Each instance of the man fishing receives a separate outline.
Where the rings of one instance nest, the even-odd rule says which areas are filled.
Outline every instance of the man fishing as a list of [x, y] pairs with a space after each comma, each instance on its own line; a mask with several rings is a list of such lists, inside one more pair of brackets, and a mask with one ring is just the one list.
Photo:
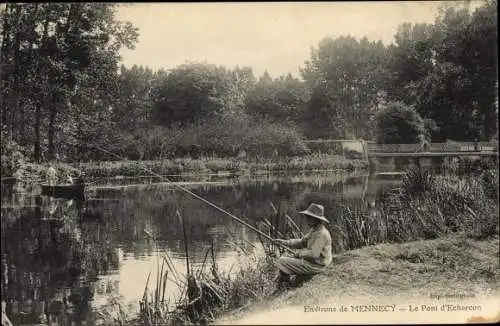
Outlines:
[[324, 207], [318, 204], [312, 203], [307, 210], [298, 213], [307, 217], [307, 223], [310, 227], [310, 231], [301, 239], [292, 239], [286, 240], [280, 239], [276, 239], [277, 242], [296, 250], [293, 257], [287, 256], [281, 256], [277, 263], [278, 270], [274, 280], [278, 282], [279, 287], [290, 281], [293, 275], [300, 280], [305, 280], [316, 274], [323, 272], [328, 265], [332, 262], [332, 240], [331, 235], [326, 226], [330, 222], [324, 215]]
[[48, 168], [46, 172], [46, 177], [48, 185], [52, 186], [56, 185], [58, 179], [56, 169], [55, 171], [54, 167], [52, 163], [48, 163]]

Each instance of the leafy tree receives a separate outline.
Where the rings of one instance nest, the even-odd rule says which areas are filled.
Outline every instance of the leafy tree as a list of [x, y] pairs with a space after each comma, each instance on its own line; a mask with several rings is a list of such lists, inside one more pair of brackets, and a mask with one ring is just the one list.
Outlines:
[[468, 102], [470, 98], [471, 85], [471, 81], [463, 78], [464, 71], [462, 67], [451, 63], [444, 63], [436, 66], [432, 71], [419, 85], [419, 92], [416, 98], [416, 104], [424, 116], [437, 122], [439, 128], [437, 132], [433, 133], [432, 137], [434, 141], [444, 141], [448, 138], [455, 140], [473, 140], [478, 138], [480, 133], [480, 128], [475, 117], [474, 108], [469, 106], [464, 106], [464, 102]]
[[386, 47], [380, 42], [370, 42], [366, 37], [359, 41], [350, 36], [342, 36], [336, 39], [325, 38], [319, 43], [318, 48], [312, 50], [311, 58], [302, 70], [302, 76], [309, 86], [312, 93], [305, 117], [310, 123], [307, 131], [308, 137], [343, 137], [347, 138], [356, 137], [369, 137], [373, 114], [383, 94], [384, 86], [386, 79]]
[[151, 94], [156, 75], [150, 68], [135, 65], [128, 69], [122, 65], [118, 79], [118, 86], [116, 98], [113, 104], [113, 119], [121, 130], [131, 130], [148, 126], [151, 121], [153, 104]]
[[225, 93], [222, 100], [225, 112], [231, 114], [241, 114], [245, 112], [245, 100], [246, 96], [250, 89], [254, 86], [256, 81], [251, 68], [245, 67], [241, 68], [237, 66], [234, 70], [229, 72], [230, 83], [228, 84], [228, 88]]
[[[74, 108], [83, 113], [94, 102], [108, 96], [114, 83], [119, 57], [118, 53], [122, 46], [132, 47], [137, 38], [137, 32], [130, 23], [120, 23], [113, 18], [117, 4], [46, 3], [48, 4], [8, 4], [2, 14], [2, 55], [0, 64], [13, 66], [2, 75], [5, 88], [2, 98], [3, 109], [2, 116], [3, 127], [14, 140], [21, 140], [21, 145], [33, 147], [35, 160], [40, 160], [45, 150], [51, 160], [56, 156], [57, 150], [68, 131], [74, 128], [75, 119]], [[80, 93], [84, 87], [92, 89], [92, 99], [84, 103], [81, 99], [77, 104], [72, 105], [71, 100]], [[20, 134], [29, 134], [29, 129], [33, 129], [32, 137], [21, 137]], [[24, 98], [21, 100], [18, 93], [22, 86]], [[35, 114], [27, 114], [28, 109], [33, 110]]]
[[[118, 68], [120, 47], [132, 48], [137, 39], [137, 30], [129, 23], [115, 21], [116, 4], [98, 3], [9, 3], [0, 7], [0, 81], [1, 129], [6, 138], [19, 145], [19, 150], [38, 161], [46, 157], [50, 159], [79, 160], [110, 158], [95, 150], [96, 146], [119, 152], [131, 158], [148, 159], [196, 153], [214, 153], [234, 156], [240, 149], [275, 148], [284, 145], [291, 154], [301, 152], [302, 132], [308, 138], [377, 138], [385, 142], [412, 142], [416, 133], [429, 133], [434, 141], [491, 139], [498, 136], [497, 4], [497, 0], [487, 0], [473, 11], [468, 6], [446, 5], [433, 24], [402, 24], [395, 33], [395, 44], [386, 47], [382, 43], [346, 36], [321, 40], [301, 70], [302, 81], [290, 75], [272, 79], [267, 72], [256, 81], [251, 69], [237, 67], [233, 69], [202, 63], [185, 64], [168, 71], [153, 71], [146, 67]], [[386, 103], [391, 103], [379, 113]]]
[[398, 27], [397, 31], [394, 37], [395, 41], [395, 45], [390, 46], [388, 52], [388, 66], [391, 72], [391, 82], [387, 84], [387, 91], [389, 99], [393, 101], [402, 101], [411, 105], [415, 100], [416, 95], [418, 92], [415, 88], [416, 83], [422, 81], [433, 69], [436, 58], [434, 47], [436, 43], [434, 31], [434, 26], [430, 24], [417, 24], [405, 23]]
[[309, 93], [307, 87], [303, 82], [289, 74], [285, 77], [282, 76], [273, 80], [267, 72], [259, 79], [259, 82], [247, 93], [245, 101], [246, 111], [253, 116], [271, 121], [283, 123], [292, 123], [299, 124], [303, 118], [304, 110], [309, 98]]
[[175, 68], [163, 75], [163, 78], [156, 83], [158, 83], [153, 91], [154, 111], [154, 117], [155, 121], [161, 124], [166, 125], [177, 123], [181, 125], [186, 125], [202, 119], [206, 119], [218, 114], [222, 114], [225, 109], [225, 104], [224, 98], [228, 96], [231, 82], [231, 75], [225, 68], [210, 64], [196, 63], [188, 63]]
[[394, 76], [392, 86], [389, 90], [390, 99], [394, 101], [400, 100], [415, 106], [421, 115], [434, 120], [439, 127], [439, 131], [434, 132], [432, 137], [434, 141], [443, 141], [449, 139], [469, 141], [476, 139], [489, 140], [496, 131], [498, 70], [497, 63], [497, 1], [487, 1], [472, 13], [468, 6], [455, 7], [448, 6], [442, 10], [441, 14], [433, 25], [413, 25], [406, 24], [400, 27], [396, 36], [396, 46], [391, 48], [391, 66]]
[[473, 117], [472, 122], [479, 131], [479, 137], [487, 142], [497, 131], [498, 109], [497, 105], [498, 95], [498, 37], [497, 30], [498, 26], [497, 9], [497, 0], [493, 1], [486, 1], [484, 5], [480, 7], [471, 14], [469, 22], [465, 27], [465, 32], [457, 33], [457, 37], [461, 48], [460, 56], [457, 58], [456, 63], [461, 63], [466, 70], [471, 81], [470, 98], [469, 102], [464, 101], [464, 108], [469, 106], [474, 108], [472, 113]]
[[417, 142], [419, 135], [429, 136], [425, 127], [425, 121], [418, 113], [415, 108], [407, 105], [401, 102], [392, 102], [377, 113], [376, 118], [377, 142], [383, 144], [409, 144]]

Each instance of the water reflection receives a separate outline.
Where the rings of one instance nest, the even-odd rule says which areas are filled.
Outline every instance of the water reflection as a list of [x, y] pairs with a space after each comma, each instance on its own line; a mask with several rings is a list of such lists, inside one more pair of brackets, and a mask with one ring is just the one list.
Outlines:
[[[96, 198], [84, 203], [37, 196], [2, 207], [2, 300], [7, 300], [7, 313], [15, 324], [34, 323], [47, 320], [54, 325], [66, 325], [70, 320], [79, 323], [85, 320], [88, 325], [96, 324], [101, 311], [116, 299], [134, 311], [143, 293], [148, 273], [154, 280], [157, 266], [165, 253], [170, 256], [179, 274], [185, 273], [185, 255], [182, 228], [175, 211], [180, 211], [186, 227], [189, 255], [194, 265], [201, 264], [208, 249], [214, 246], [220, 268], [228, 270], [237, 262], [238, 254], [227, 240], [233, 241], [247, 248], [258, 242], [255, 234], [199, 200], [168, 185], [145, 188], [110, 189], [100, 188]], [[350, 177], [339, 174], [305, 174], [257, 180], [231, 179], [209, 184], [189, 184], [190, 190], [253, 225], [265, 217], [275, 216], [271, 203], [281, 212], [290, 215], [298, 224], [302, 222], [296, 212], [307, 207], [311, 200], [325, 203], [325, 210], [333, 220], [340, 204], [365, 208], [373, 214], [377, 214], [375, 204], [380, 189], [393, 186], [396, 181], [380, 181], [367, 175]], [[169, 292], [173, 295], [178, 294], [180, 289], [170, 282]]]

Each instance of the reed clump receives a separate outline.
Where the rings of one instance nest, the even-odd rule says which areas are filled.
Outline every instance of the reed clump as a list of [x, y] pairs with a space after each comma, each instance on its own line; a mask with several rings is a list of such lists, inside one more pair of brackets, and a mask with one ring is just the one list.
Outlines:
[[274, 271], [275, 260], [271, 257], [267, 256], [249, 256], [242, 260], [239, 270], [235, 273], [225, 272], [220, 272], [214, 262], [208, 272], [203, 272], [197, 275], [189, 275], [186, 290], [186, 299], [178, 303], [176, 309], [171, 315], [171, 321], [175, 324], [203, 324], [212, 321], [223, 313], [246, 306], [251, 303], [263, 299], [272, 293], [274, 286], [272, 282], [272, 274]]
[[470, 237], [478, 239], [498, 234], [498, 202], [489, 196], [487, 188], [480, 178], [473, 176], [460, 176], [452, 175], [441, 177], [432, 177], [428, 170], [417, 169], [409, 172], [405, 178], [402, 187], [388, 196], [387, 200], [392, 206], [387, 206], [385, 214], [391, 227], [392, 236], [402, 241], [417, 239], [432, 239], [448, 233], [462, 232]]
[[499, 187], [499, 171], [496, 169], [489, 169], [482, 172], [480, 178], [481, 176], [481, 180], [485, 193], [485, 194], [488, 198], [489, 199], [498, 200], [499, 194], [498, 185]]
[[278, 164], [278, 169], [295, 171], [310, 170], [343, 170], [352, 171], [356, 169], [366, 168], [367, 164], [364, 160], [347, 159], [340, 155], [319, 153], [312, 153], [310, 154], [291, 158]]
[[[249, 303], [265, 298], [273, 291], [272, 274], [274, 270], [275, 262], [272, 257], [257, 255], [242, 256], [239, 270], [235, 273], [228, 271], [220, 271], [215, 259], [215, 254], [211, 248], [212, 259], [207, 259], [199, 269], [190, 273], [184, 280], [177, 280], [181, 285], [182, 289], [180, 297], [173, 300], [168, 299], [165, 293], [167, 281], [176, 282], [168, 276], [176, 273], [171, 264], [162, 264], [158, 274], [155, 288], [150, 292], [148, 288], [150, 278], [148, 278], [143, 298], [140, 303], [140, 310], [139, 315], [136, 319], [128, 321], [128, 324], [151, 326], [155, 325], [204, 324], [213, 320], [222, 313], [244, 306]], [[206, 257], [211, 255], [208, 251]]]
[[173, 314], [175, 322], [190, 323], [203, 323], [213, 320], [223, 313], [244, 307], [251, 303], [261, 300], [269, 296], [275, 289], [273, 278], [276, 271], [276, 260], [283, 252], [283, 248], [278, 247], [274, 242], [265, 240], [265, 238], [273, 238], [298, 237], [302, 236], [298, 227], [291, 218], [271, 203], [274, 213], [270, 219], [263, 218], [258, 227], [262, 234], [259, 245], [227, 241], [240, 253], [236, 272], [232, 268], [225, 271], [219, 270], [212, 245], [211, 252], [210, 268], [206, 271], [206, 259], [197, 273], [189, 275], [187, 281], [186, 296], [187, 300], [182, 304], [178, 305], [176, 310]]
[[149, 293], [148, 289], [149, 285], [150, 275], [149, 273], [142, 300], [140, 302], [140, 313], [136, 323], [143, 325], [168, 325], [169, 321], [169, 317], [168, 315], [170, 303], [170, 297], [166, 295], [166, 287], [169, 277], [169, 270], [165, 268], [165, 260], [164, 260], [157, 276], [156, 285], [152, 293]]
[[342, 245], [344, 249], [352, 249], [385, 242], [404, 242], [427, 239], [434, 239], [452, 233], [462, 233], [471, 238], [482, 239], [499, 234], [498, 209], [498, 201], [492, 196], [494, 177], [495, 172], [485, 172], [483, 179], [472, 176], [463, 176], [449, 175], [441, 177], [434, 176], [429, 170], [416, 169], [408, 171], [400, 186], [385, 194], [381, 199], [377, 208], [368, 211], [363, 207], [349, 207], [341, 205], [337, 220], [333, 223], [332, 233], [339, 233], [338, 228], [342, 231], [343, 236]]
[[[140, 312], [137, 324], [150, 326], [155, 325], [202, 324], [212, 321], [223, 313], [244, 307], [249, 304], [263, 299], [269, 296], [275, 289], [273, 278], [276, 271], [276, 257], [283, 253], [283, 249], [263, 237], [259, 245], [228, 240], [235, 250], [240, 253], [237, 264], [228, 270], [221, 270], [217, 264], [216, 253], [213, 246], [207, 251], [202, 265], [194, 269], [189, 261], [189, 254], [186, 254], [186, 277], [182, 279], [177, 277], [169, 280], [169, 275], [179, 275], [167, 258], [164, 258], [164, 265], [158, 268], [158, 275], [155, 288], [148, 297], [149, 276], [145, 289], [143, 299], [140, 303]], [[267, 238], [288, 237], [298, 237], [302, 236], [299, 229], [292, 219], [271, 204], [275, 214], [269, 219], [263, 218], [258, 228]], [[182, 285], [181, 296], [172, 302], [165, 300], [165, 285], [168, 280], [174, 281]]]

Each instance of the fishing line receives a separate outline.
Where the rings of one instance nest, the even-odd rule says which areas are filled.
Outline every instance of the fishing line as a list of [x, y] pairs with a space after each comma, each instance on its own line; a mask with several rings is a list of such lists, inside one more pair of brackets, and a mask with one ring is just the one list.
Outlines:
[[[194, 197], [212, 207], [229, 216], [238, 222], [249, 228], [255, 232], [263, 236], [267, 239], [288, 251], [291, 253], [296, 253], [287, 246], [276, 241], [271, 237], [262, 232], [234, 215], [222, 208], [218, 206], [198, 195], [176, 183], [171, 181], [167, 178], [153, 171], [141, 166], [139, 162], [135, 162], [139, 167], [145, 171], [166, 181], [170, 184], [182, 191]], [[122, 160], [126, 159], [118, 155], [100, 147], [95, 145], [91, 146], [101, 151]]]

